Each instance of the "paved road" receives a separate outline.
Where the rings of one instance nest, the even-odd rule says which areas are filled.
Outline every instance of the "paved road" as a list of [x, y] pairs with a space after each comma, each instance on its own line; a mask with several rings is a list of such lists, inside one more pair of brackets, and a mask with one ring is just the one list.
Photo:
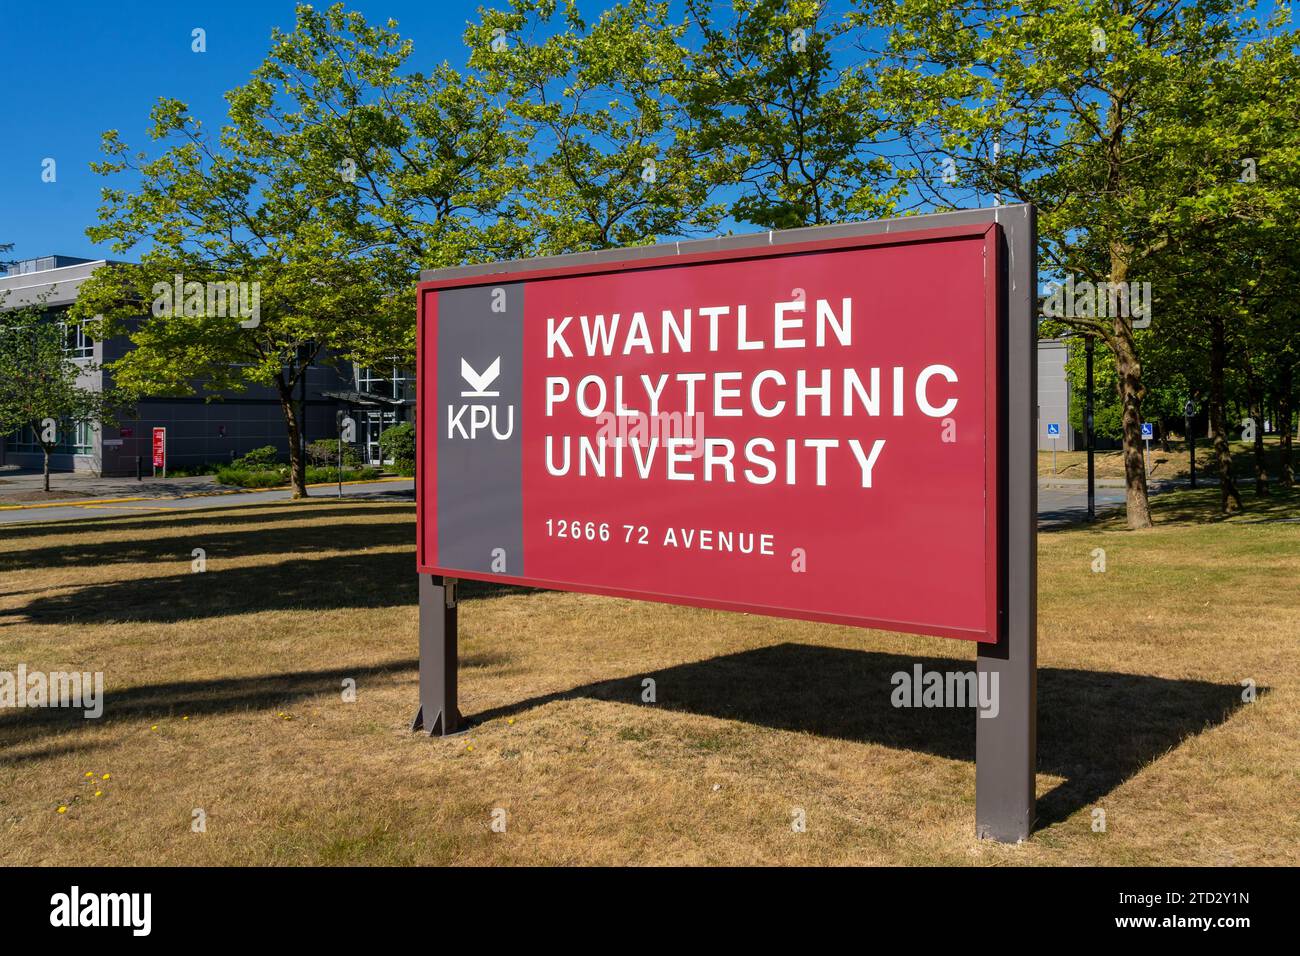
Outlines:
[[[1085, 519], [1087, 512], [1087, 498], [1086, 481], [1064, 482], [1059, 479], [1044, 480], [1040, 479], [1038, 493], [1039, 528], [1050, 528]], [[1098, 515], [1125, 504], [1125, 490], [1122, 484], [1116, 485], [1097, 486], [1095, 490], [1095, 505]]]
[[[75, 502], [63, 505], [26, 508], [22, 507], [0, 510], [0, 524], [123, 516], [191, 509], [220, 508], [287, 500], [292, 496], [288, 489], [224, 494], [193, 493], [186, 497], [152, 495], [138, 500], [94, 499], [94, 503], [79, 504]], [[345, 498], [413, 500], [413, 479], [404, 479], [344, 484], [343, 489]], [[308, 489], [312, 497], [331, 498], [337, 495], [336, 486], [313, 486]]]

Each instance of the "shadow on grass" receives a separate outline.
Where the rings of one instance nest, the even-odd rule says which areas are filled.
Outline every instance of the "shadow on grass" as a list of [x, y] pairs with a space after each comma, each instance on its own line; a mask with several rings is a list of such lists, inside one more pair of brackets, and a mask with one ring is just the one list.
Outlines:
[[[186, 522], [184, 535], [166, 535], [166, 525], [156, 524], [150, 528], [154, 537], [136, 536], [129, 540], [69, 544], [0, 552], [0, 572], [45, 568], [73, 568], [85, 565], [97, 566], [127, 563], [166, 562], [189, 567], [193, 547], [202, 547], [209, 562], [252, 554], [290, 554], [313, 553], [356, 547], [385, 547], [408, 544], [414, 547], [414, 526], [412, 521], [380, 521], [370, 523], [287, 523], [260, 527], [255, 532], [218, 530]], [[376, 508], [369, 515], [382, 517], [384, 512]]]
[[[97, 719], [87, 720], [80, 709], [52, 708], [28, 708], [6, 711], [0, 718], [0, 752], [29, 743], [48, 735], [99, 727], [122, 721], [154, 721], [169, 717], [196, 716], [277, 708], [320, 694], [339, 694], [345, 677], [355, 679], [360, 686], [368, 676], [418, 671], [418, 659], [393, 661], [372, 667], [354, 667], [199, 681], [189, 681], [138, 686], [121, 690], [105, 689], [103, 714]], [[24, 755], [30, 761], [80, 748], [64, 746]], [[6, 762], [19, 758], [15, 755], [5, 755]]]
[[[876, 744], [958, 760], [975, 760], [975, 714], [971, 709], [940, 708], [920, 709], [891, 707], [892, 675], [920, 664], [927, 670], [970, 672], [974, 661], [908, 656], [788, 643], [592, 684], [471, 715], [476, 722], [505, 717], [554, 701], [583, 697], [733, 720], [782, 730]], [[1090, 805], [1187, 738], [1225, 722], [1242, 705], [1240, 687], [1199, 681], [1059, 668], [1039, 668], [1038, 772], [1065, 779], [1038, 801], [1039, 827], [1057, 822]], [[655, 679], [658, 704], [642, 705], [642, 680]]]
[[[342, 500], [328, 497], [313, 497], [295, 502], [288, 500], [250, 504], [234, 503], [204, 507], [179, 508], [173, 511], [142, 513], [140, 518], [108, 515], [95, 516], [94, 512], [87, 511], [86, 516], [52, 521], [19, 522], [0, 525], [0, 534], [5, 542], [32, 540], [55, 535], [105, 533], [119, 531], [147, 531], [179, 525], [199, 529], [264, 521], [294, 521], [328, 514], [332, 518], [383, 515], [408, 515], [414, 523], [415, 505], [407, 496], [406, 500], [371, 495], [363, 499]], [[313, 512], [314, 507], [322, 509], [320, 514]], [[159, 506], [169, 506], [165, 500]]]
[[1300, 488], [1273, 485], [1268, 496], [1257, 496], [1252, 478], [1249, 483], [1242, 481], [1238, 486], [1243, 509], [1228, 516], [1220, 511], [1221, 497], [1218, 486], [1181, 490], [1162, 495], [1152, 501], [1153, 519], [1158, 524], [1207, 524], [1227, 522], [1238, 523], [1257, 523], [1283, 521], [1295, 521], [1300, 519]]
[[[927, 671], [970, 671], [970, 659], [925, 658], [786, 643], [650, 672], [601, 681], [470, 715], [478, 723], [510, 716], [559, 700], [586, 698], [733, 720], [780, 730], [881, 745], [957, 760], [974, 761], [975, 715], [969, 708], [893, 708], [891, 675], [920, 665]], [[1038, 801], [1038, 827], [1058, 822], [1094, 804], [1142, 768], [1192, 736], [1226, 722], [1242, 704], [1239, 686], [1075, 669], [1039, 669], [1038, 771], [1065, 779]], [[104, 714], [95, 724], [278, 708], [315, 695], [338, 693], [343, 679], [417, 671], [418, 660], [406, 659], [380, 665], [139, 686], [105, 693]], [[24, 709], [0, 716], [0, 752], [91, 726], [76, 709]], [[654, 678], [659, 702], [652, 707], [641, 703], [642, 680]], [[65, 745], [28, 754], [6, 753], [5, 760], [34, 759], [73, 749]], [[465, 657], [461, 665], [469, 669], [489, 662]]]
[[[1242, 510], [1226, 516], [1220, 509], [1220, 493], [1218, 485], [1164, 490], [1150, 497], [1152, 517], [1156, 527], [1182, 525], [1300, 523], [1300, 487], [1273, 486], [1269, 496], [1256, 496], [1252, 480], [1251, 484], [1242, 483], [1238, 486], [1242, 502]], [[1124, 506], [1120, 504], [1099, 506], [1097, 519], [1091, 522], [1076, 508], [1039, 513], [1039, 534], [1078, 530], [1112, 531], [1127, 530]]]
[[[174, 541], [167, 548], [178, 570], [170, 574], [91, 585], [72, 592], [34, 598], [21, 607], [0, 612], [0, 628], [20, 624], [93, 624], [135, 622], [177, 623], [271, 610], [325, 610], [343, 607], [397, 607], [417, 604], [415, 554], [409, 525], [359, 525], [361, 531], [375, 533], [368, 545], [391, 546], [384, 538], [393, 537], [410, 548], [398, 551], [360, 550], [314, 558], [296, 558], [260, 566], [221, 568], [221, 551], [207, 551], [207, 572], [192, 573], [188, 554], [175, 555]], [[460, 590], [464, 598], [487, 598], [533, 591], [516, 585], [466, 580]], [[268, 545], [275, 532], [262, 530], [247, 537]], [[248, 554], [237, 534], [229, 543], [232, 554]], [[284, 532], [294, 542], [312, 529], [291, 527]], [[212, 539], [195, 536], [195, 547]]]

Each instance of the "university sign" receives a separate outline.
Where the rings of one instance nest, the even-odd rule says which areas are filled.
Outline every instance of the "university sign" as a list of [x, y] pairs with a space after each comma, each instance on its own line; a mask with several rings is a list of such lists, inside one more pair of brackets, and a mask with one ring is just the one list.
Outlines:
[[[427, 274], [419, 292], [418, 563], [422, 578], [421, 712], [415, 723], [430, 732], [451, 733], [463, 724], [455, 703], [455, 580], [466, 577], [979, 641], [981, 667], [1032, 669], [1032, 647], [1013, 659], [1007, 649], [1031, 641], [1032, 580], [1033, 491], [1028, 453], [1033, 449], [1032, 208], [1005, 208], [449, 270]], [[994, 824], [983, 835], [1009, 838]], [[1032, 685], [1019, 693], [1032, 706]]]

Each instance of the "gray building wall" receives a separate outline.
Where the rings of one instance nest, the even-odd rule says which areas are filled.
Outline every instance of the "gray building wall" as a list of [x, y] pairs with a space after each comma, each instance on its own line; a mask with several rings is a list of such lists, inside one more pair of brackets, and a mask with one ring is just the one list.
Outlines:
[[1038, 399], [1039, 407], [1038, 446], [1040, 450], [1052, 450], [1054, 440], [1047, 434], [1049, 422], [1060, 424], [1060, 435], [1056, 440], [1057, 451], [1073, 450], [1076, 446], [1076, 437], [1069, 424], [1070, 394], [1064, 365], [1068, 354], [1067, 342], [1059, 339], [1047, 339], [1038, 341]]
[[[167, 461], [172, 468], [231, 460], [253, 449], [272, 444], [284, 458], [289, 454], [286, 428], [277, 393], [271, 388], [253, 387], [241, 392], [142, 399], [131, 415], [120, 415], [118, 425], [101, 425], [95, 432], [91, 454], [52, 453], [50, 469], [109, 475], [135, 474], [138, 455], [145, 474], [152, 473], [152, 428], [167, 428]], [[54, 264], [54, 268], [14, 271], [0, 278], [0, 310], [35, 303], [44, 292], [46, 306], [53, 309], [72, 305], [83, 282], [106, 261], [84, 261], [66, 265], [67, 257], [48, 257], [38, 265]], [[306, 440], [336, 437], [335, 414], [339, 401], [323, 396], [321, 392], [350, 388], [355, 374], [350, 365], [339, 369], [321, 365], [308, 369], [306, 396]], [[77, 382], [82, 388], [102, 390], [112, 377], [102, 366], [117, 360], [132, 347], [125, 336], [94, 342], [93, 356], [81, 362], [87, 368]], [[42, 469], [44, 454], [14, 450], [6, 436], [0, 436], [0, 465]]]

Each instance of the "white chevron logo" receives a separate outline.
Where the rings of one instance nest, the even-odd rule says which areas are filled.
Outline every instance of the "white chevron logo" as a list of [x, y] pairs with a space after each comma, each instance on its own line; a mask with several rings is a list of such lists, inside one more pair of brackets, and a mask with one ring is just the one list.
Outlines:
[[461, 375], [470, 386], [472, 390], [460, 392], [462, 397], [499, 397], [499, 391], [489, 391], [485, 390], [498, 378], [500, 371], [500, 355], [487, 368], [483, 373], [478, 373], [463, 357], [461, 363]]

